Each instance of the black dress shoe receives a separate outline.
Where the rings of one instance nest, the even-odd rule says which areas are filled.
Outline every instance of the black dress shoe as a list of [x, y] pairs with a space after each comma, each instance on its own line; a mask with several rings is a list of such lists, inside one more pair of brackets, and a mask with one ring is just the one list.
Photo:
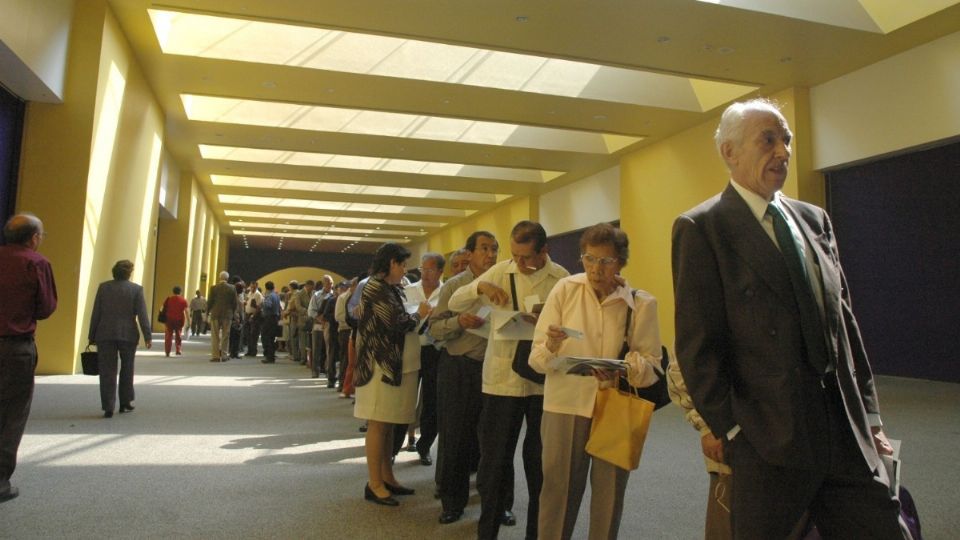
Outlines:
[[104, 411], [104, 415], [103, 413], [104, 418], [112, 418], [113, 414], [113, 411]]
[[516, 526], [516, 520], [515, 516], [512, 511], [506, 509], [500, 519], [501, 525], [508, 526]]
[[19, 494], [18, 488], [14, 486], [10, 486], [8, 489], [3, 492], [0, 492], [0, 503], [16, 498]]
[[377, 504], [388, 506], [399, 506], [399, 502], [391, 496], [389, 495], [385, 497], [378, 497], [370, 488], [368, 483], [364, 490], [364, 498]]
[[433, 464], [432, 457], [428, 454], [424, 454], [426, 455], [420, 455], [419, 461], [421, 465], [425, 466], [429, 466]]
[[396, 495], [412, 495], [416, 492], [414, 489], [401, 486], [397, 485], [396, 486], [388, 483], [384, 482], [385, 487], [391, 494]]
[[437, 521], [441, 524], [448, 524], [453, 523], [457, 521], [461, 518], [463, 514], [463, 510], [455, 511], [452, 510], [448, 511], [443, 511], [439, 517]]
[[124, 414], [122, 413], [128, 412], [132, 412], [135, 408], [134, 406], [130, 405], [121, 405], [119, 408], [119, 413]]

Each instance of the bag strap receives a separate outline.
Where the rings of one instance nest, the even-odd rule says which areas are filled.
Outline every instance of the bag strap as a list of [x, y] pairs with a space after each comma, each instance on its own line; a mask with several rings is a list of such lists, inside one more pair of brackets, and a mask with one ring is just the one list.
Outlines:
[[509, 274], [510, 279], [512, 302], [514, 311], [519, 311], [517, 299], [516, 287], [515, 280], [515, 276], [514, 272]]

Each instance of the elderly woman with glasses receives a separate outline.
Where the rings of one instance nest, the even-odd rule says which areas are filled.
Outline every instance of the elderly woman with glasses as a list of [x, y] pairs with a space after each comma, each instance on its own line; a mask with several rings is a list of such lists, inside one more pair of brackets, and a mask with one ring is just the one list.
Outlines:
[[[596, 396], [599, 389], [612, 384], [612, 373], [596, 371], [594, 378], [570, 374], [553, 367], [557, 358], [574, 356], [613, 359], [619, 357], [626, 338], [629, 351], [626, 356], [628, 382], [634, 387], [645, 387], [657, 382], [661, 353], [656, 301], [648, 292], [631, 289], [618, 274], [628, 260], [628, 238], [624, 231], [602, 222], [587, 229], [580, 239], [581, 259], [585, 272], [561, 279], [548, 296], [537, 324], [529, 363], [536, 371], [546, 374], [542, 431], [544, 479], [540, 499], [539, 532], [541, 539], [549, 540], [572, 537], [588, 475], [591, 486], [589, 539], [617, 538], [629, 472], [605, 461], [591, 458], [585, 449], [590, 432]], [[566, 329], [582, 332], [578, 338], [569, 338]]]

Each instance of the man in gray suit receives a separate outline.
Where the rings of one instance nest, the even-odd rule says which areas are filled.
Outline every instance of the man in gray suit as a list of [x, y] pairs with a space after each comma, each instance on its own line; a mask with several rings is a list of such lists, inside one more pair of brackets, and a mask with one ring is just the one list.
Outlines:
[[229, 273], [224, 271], [219, 274], [220, 282], [211, 289], [208, 300], [208, 314], [211, 330], [211, 337], [212, 353], [211, 362], [226, 362], [229, 358], [229, 331], [238, 306], [238, 296], [235, 286], [228, 284]]
[[733, 104], [723, 113], [715, 141], [732, 179], [725, 191], [679, 216], [673, 232], [673, 268], [676, 303], [676, 355], [694, 404], [721, 444], [717, 457], [733, 466], [732, 518], [735, 538], [784, 539], [807, 509], [823, 536], [834, 538], [910, 538], [899, 518], [899, 502], [890, 496], [886, 474], [878, 454], [893, 452], [882, 431], [874, 381], [853, 313], [829, 218], [821, 208], [783, 196], [780, 190], [786, 181], [792, 135], [786, 121], [774, 105], [762, 99]]

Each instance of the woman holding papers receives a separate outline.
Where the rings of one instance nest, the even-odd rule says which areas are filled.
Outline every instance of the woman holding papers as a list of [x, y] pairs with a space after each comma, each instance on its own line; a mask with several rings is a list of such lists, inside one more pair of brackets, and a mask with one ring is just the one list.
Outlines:
[[[406, 271], [406, 262], [411, 253], [400, 244], [386, 243], [377, 250], [371, 265], [371, 277], [364, 287], [359, 307], [359, 320], [356, 346], [357, 352], [355, 417], [368, 420], [365, 444], [369, 479], [364, 491], [364, 498], [381, 505], [396, 506], [400, 503], [392, 495], [413, 495], [413, 490], [400, 485], [393, 473], [391, 459], [394, 424], [408, 424], [414, 421], [418, 386], [419, 348], [416, 333], [412, 340], [415, 347], [404, 347], [408, 332], [414, 331], [430, 310], [430, 305], [424, 302], [411, 314], [405, 310], [403, 293], [399, 286]], [[405, 348], [416, 354], [404, 354]]]
[[539, 537], [546, 540], [570, 538], [573, 532], [588, 474], [591, 486], [590, 539], [617, 537], [629, 472], [604, 461], [592, 458], [585, 450], [590, 431], [596, 393], [601, 386], [613, 384], [611, 372], [594, 370], [595, 378], [574, 375], [558, 368], [569, 356], [616, 360], [627, 338], [629, 352], [626, 357], [628, 382], [634, 387], [646, 387], [659, 380], [655, 367], [660, 365], [661, 347], [658, 327], [656, 300], [647, 292], [630, 288], [618, 274], [628, 260], [628, 237], [623, 231], [603, 222], [587, 229], [580, 240], [581, 260], [585, 271], [560, 280], [550, 293], [537, 323], [529, 365], [546, 376], [542, 430], [544, 480], [540, 500]]

